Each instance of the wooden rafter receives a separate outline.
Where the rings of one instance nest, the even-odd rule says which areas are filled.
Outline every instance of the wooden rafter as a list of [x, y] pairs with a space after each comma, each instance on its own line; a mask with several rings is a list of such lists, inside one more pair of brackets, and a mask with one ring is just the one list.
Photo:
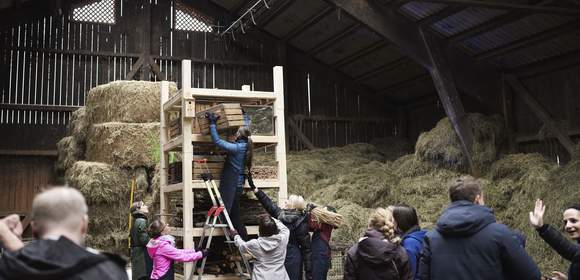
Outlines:
[[434, 35], [422, 31], [423, 39], [434, 67], [430, 71], [436, 89], [447, 116], [453, 127], [461, 143], [463, 153], [467, 159], [473, 175], [478, 176], [479, 172], [478, 167], [474, 165], [473, 158], [473, 148], [474, 138], [473, 133], [470, 127], [468, 119], [463, 107], [450, 67], [447, 62], [447, 58], [441, 46], [437, 44]]

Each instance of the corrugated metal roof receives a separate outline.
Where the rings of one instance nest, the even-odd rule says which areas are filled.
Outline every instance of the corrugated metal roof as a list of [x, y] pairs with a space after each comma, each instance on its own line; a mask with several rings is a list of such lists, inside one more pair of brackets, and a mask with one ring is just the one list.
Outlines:
[[503, 68], [512, 68], [536, 62], [560, 55], [579, 50], [580, 48], [580, 32], [575, 32], [573, 33], [564, 34], [550, 40], [510, 53], [505, 56], [499, 57], [493, 60], [493, 63]]
[[504, 10], [487, 9], [483, 8], [469, 7], [455, 14], [437, 22], [432, 25], [433, 29], [446, 37], [449, 37], [455, 35], [472, 28], [508, 12]]
[[501, 27], [476, 36], [470, 38], [461, 43], [462, 47], [467, 50], [470, 54], [475, 55], [501, 46], [517, 40], [552, 28], [572, 20], [574, 18], [540, 14], [539, 14], [529, 16], [517, 21], [504, 25]]
[[432, 15], [444, 9], [448, 5], [436, 3], [421, 2], [417, 2], [413, 1], [406, 4], [400, 7], [400, 11], [407, 15], [416, 21]]

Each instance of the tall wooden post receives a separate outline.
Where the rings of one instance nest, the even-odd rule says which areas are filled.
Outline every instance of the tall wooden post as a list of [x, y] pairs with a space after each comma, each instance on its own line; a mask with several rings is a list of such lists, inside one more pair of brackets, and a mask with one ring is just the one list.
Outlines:
[[452, 124], [455, 131], [460, 140], [464, 156], [467, 158], [472, 175], [476, 176], [480, 175], [479, 167], [474, 165], [472, 154], [474, 138], [456, 86], [454, 81], [452, 72], [447, 61], [444, 48], [435, 40], [434, 35], [425, 32], [421, 29], [421, 34], [430, 59], [432, 63], [433, 67], [429, 69], [436, 89], [447, 116]]
[[275, 66], [273, 69], [273, 74], [274, 94], [276, 95], [276, 99], [274, 103], [275, 125], [275, 131], [277, 139], [276, 152], [276, 159], [278, 163], [279, 196], [279, 205], [282, 205], [287, 199], [287, 183], [286, 162], [285, 121], [284, 98], [284, 78], [283, 67], [279, 66]]

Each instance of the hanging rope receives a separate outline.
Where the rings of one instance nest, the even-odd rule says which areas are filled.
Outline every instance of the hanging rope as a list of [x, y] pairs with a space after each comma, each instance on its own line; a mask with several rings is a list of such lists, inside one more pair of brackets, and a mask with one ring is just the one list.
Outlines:
[[254, 11], [262, 5], [267, 9], [269, 10], [270, 6], [268, 5], [267, 0], [258, 0], [249, 8], [237, 19], [226, 29], [222, 32], [220, 34], [221, 37], [229, 32], [232, 32], [232, 38], [236, 38], [233, 34], [235, 28], [239, 26], [241, 29], [242, 33], [245, 33], [244, 25], [244, 21], [247, 16], [249, 15], [251, 20], [254, 25], [258, 25], [257, 24], [254, 17]]

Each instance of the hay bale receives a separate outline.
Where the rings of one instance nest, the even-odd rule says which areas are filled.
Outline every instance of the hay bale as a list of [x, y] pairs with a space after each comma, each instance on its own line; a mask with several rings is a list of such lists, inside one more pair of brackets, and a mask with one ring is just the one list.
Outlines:
[[124, 230], [119, 230], [101, 234], [88, 234], [86, 238], [85, 243], [88, 247], [96, 249], [100, 251], [109, 252], [117, 254], [121, 256], [127, 260], [129, 259], [130, 253], [128, 246], [128, 232]]
[[360, 205], [354, 203], [350, 203], [343, 206], [336, 211], [343, 216], [343, 225], [339, 228], [333, 231], [332, 238], [333, 244], [349, 245], [353, 244], [361, 237], [368, 225], [368, 219], [373, 209], [361, 207]]
[[87, 122], [86, 111], [86, 107], [81, 107], [72, 113], [70, 119], [69, 123], [67, 126], [67, 134], [74, 137], [77, 142], [84, 145], [88, 131], [89, 123]]
[[394, 161], [392, 165], [393, 171], [394, 173], [403, 178], [406, 177], [420, 176], [428, 173], [436, 168], [434, 164], [429, 161], [424, 161], [419, 158], [414, 154], [409, 154], [401, 157]]
[[57, 161], [55, 166], [57, 171], [63, 172], [70, 168], [75, 162], [83, 158], [84, 154], [84, 147], [81, 146], [74, 136], [69, 136], [61, 139], [57, 144], [57, 148], [58, 156]]
[[[437, 166], [447, 168], [459, 170], [467, 170], [468, 166], [468, 161], [464, 156], [459, 139], [455, 132], [451, 123], [447, 118], [442, 118], [431, 131], [422, 133], [419, 137], [415, 147], [416, 155], [422, 160], [430, 161]], [[496, 115], [489, 117], [477, 113], [467, 114], [469, 124], [474, 137], [473, 150], [473, 159], [474, 165], [480, 169], [485, 171], [496, 158], [504, 139], [503, 128], [503, 124], [500, 117]]]
[[375, 161], [380, 162], [384, 161], [384, 156], [378, 153], [377, 148], [369, 144], [360, 143], [345, 146], [325, 149], [318, 149], [311, 151], [292, 152], [288, 154], [287, 161], [288, 187], [290, 192], [302, 195], [307, 197], [317, 190], [335, 184], [340, 174], [347, 174], [351, 172], [353, 168]]
[[78, 189], [85, 197], [89, 205], [103, 203], [112, 203], [119, 200], [120, 197], [128, 197], [129, 191], [128, 185], [130, 177], [127, 172], [116, 168], [108, 164], [96, 162], [79, 161], [74, 163], [72, 167], [67, 170], [65, 178], [68, 185]]
[[89, 131], [89, 136], [87, 140], [87, 147], [85, 155], [87, 160], [92, 161], [102, 162], [122, 167], [153, 167], [159, 160], [159, 123], [124, 123], [112, 122], [92, 125]]
[[[113, 122], [142, 123], [155, 122], [159, 122], [160, 118], [160, 82], [132, 81], [115, 81], [110, 83], [98, 86], [90, 90], [87, 96], [86, 109], [87, 119], [90, 124]], [[170, 93], [176, 92], [177, 88], [175, 83], [171, 82], [169, 85]]]
[[375, 138], [370, 141], [370, 144], [375, 146], [378, 152], [384, 156], [386, 160], [393, 161], [406, 154], [413, 153], [413, 146], [409, 143], [407, 139], [400, 137], [387, 137], [385, 138]]

